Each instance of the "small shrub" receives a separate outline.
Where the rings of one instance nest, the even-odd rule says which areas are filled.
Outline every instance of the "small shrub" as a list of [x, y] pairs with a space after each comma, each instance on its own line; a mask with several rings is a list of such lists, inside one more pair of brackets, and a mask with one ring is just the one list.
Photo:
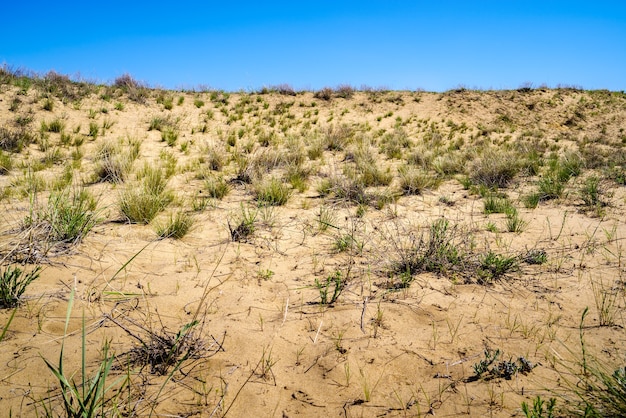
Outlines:
[[18, 267], [7, 266], [0, 274], [0, 307], [5, 308], [9, 308], [17, 306], [28, 285], [38, 278], [42, 268], [38, 267], [27, 273], [23, 271]]
[[347, 84], [342, 84], [337, 87], [335, 91], [335, 96], [339, 98], [350, 99], [354, 94], [354, 88], [351, 86]]
[[333, 97], [333, 89], [329, 87], [324, 87], [314, 93], [314, 97], [321, 100], [330, 101]]

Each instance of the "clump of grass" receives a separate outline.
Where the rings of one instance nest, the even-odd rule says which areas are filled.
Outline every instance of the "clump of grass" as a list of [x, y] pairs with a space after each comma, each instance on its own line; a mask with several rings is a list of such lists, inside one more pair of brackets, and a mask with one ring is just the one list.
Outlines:
[[93, 138], [94, 141], [98, 136], [100, 129], [97, 123], [95, 122], [90, 122], [88, 136]]
[[351, 127], [345, 124], [339, 125], [331, 125], [323, 131], [324, 139], [323, 137], [324, 149], [331, 151], [340, 151], [344, 149], [351, 141], [353, 136], [353, 131]]
[[491, 148], [483, 153], [480, 157], [471, 162], [468, 169], [470, 179], [474, 184], [483, 185], [489, 188], [500, 188], [507, 187], [519, 171], [518, 157], [509, 152], [492, 150]]
[[159, 213], [166, 208], [173, 199], [172, 194], [166, 190], [167, 183], [167, 179], [163, 171], [160, 167], [154, 168], [147, 164], [142, 171], [137, 174], [141, 184], [127, 187], [120, 195], [119, 200], [119, 206], [122, 214], [128, 222], [147, 224]]
[[179, 134], [177, 130], [173, 128], [169, 127], [164, 129], [161, 132], [161, 139], [162, 141], [167, 143], [167, 145], [171, 147], [174, 146], [178, 138]]
[[179, 120], [171, 115], [164, 116], [156, 116], [152, 118], [149, 122], [148, 131], [155, 130], [162, 132], [168, 128], [176, 130], [178, 128]]
[[18, 305], [23, 294], [31, 283], [38, 278], [41, 270], [41, 268], [37, 267], [29, 272], [25, 272], [18, 267], [8, 265], [0, 273], [0, 308], [10, 308]]
[[255, 194], [258, 204], [261, 205], [282, 206], [287, 202], [291, 194], [291, 190], [288, 185], [287, 185], [277, 178], [271, 178], [271, 179], [258, 183], [255, 188]]
[[50, 196], [48, 202], [48, 207], [45, 218], [51, 229], [51, 239], [57, 241], [75, 243], [81, 240], [100, 221], [96, 209], [96, 203], [92, 195], [86, 189], [66, 189], [59, 192], [53, 192]]
[[305, 191], [308, 186], [307, 182], [309, 177], [311, 173], [311, 169], [302, 164], [290, 164], [287, 168], [285, 175], [287, 181], [291, 184], [292, 188], [297, 190], [301, 193]]
[[403, 195], [421, 195], [425, 190], [437, 188], [441, 181], [435, 177], [428, 174], [421, 170], [408, 166], [401, 166], [398, 170], [400, 181], [400, 189]]
[[580, 197], [583, 199], [584, 205], [590, 208], [594, 208], [604, 206], [605, 204], [601, 199], [601, 195], [603, 194], [603, 190], [601, 186], [600, 178], [594, 175], [587, 178], [581, 186], [579, 190]]
[[140, 142], [129, 140], [130, 147], [126, 149], [123, 148], [121, 142], [116, 143], [111, 141], [104, 142], [99, 148], [96, 154], [96, 160], [94, 177], [94, 181], [99, 182], [121, 183], [125, 181], [132, 167], [133, 162], [138, 157]]
[[481, 284], [489, 284], [501, 278], [506, 274], [517, 270], [519, 265], [519, 261], [517, 257], [503, 255], [488, 251], [479, 261], [480, 265], [477, 271], [478, 277], [478, 282]]
[[62, 119], [58, 118], [56, 118], [47, 124], [44, 122], [42, 122], [42, 130], [44, 130], [48, 132], [59, 133], [63, 132], [65, 128], [65, 123]]
[[556, 199], [562, 197], [565, 187], [565, 183], [560, 176], [556, 173], [548, 173], [548, 174], [540, 178], [538, 182], [538, 192], [539, 200], [542, 201]]
[[505, 223], [507, 231], [517, 233], [519, 234], [523, 232], [528, 224], [528, 222], [521, 218], [516, 208], [512, 207], [506, 211], [506, 221]]
[[392, 263], [392, 274], [405, 274], [410, 277], [421, 272], [432, 272], [440, 274], [452, 273], [459, 270], [465, 262], [464, 248], [458, 240], [458, 232], [456, 227], [450, 225], [449, 221], [445, 219], [440, 219], [429, 225], [428, 234], [422, 233], [418, 235], [411, 234], [406, 243], [396, 242], [394, 254], [396, 259]]
[[205, 180], [205, 188], [209, 196], [216, 199], [223, 199], [230, 191], [230, 184], [221, 176], [211, 176]]
[[12, 152], [21, 152], [24, 147], [29, 145], [35, 141], [35, 136], [30, 132], [24, 128], [16, 130], [0, 126], [0, 150]]
[[352, 202], [358, 204], [368, 204], [370, 200], [370, 196], [367, 194], [366, 189], [362, 182], [357, 178], [350, 178], [336, 174], [335, 174], [321, 181], [317, 188], [317, 190], [321, 196], [326, 196], [333, 195], [336, 200]]
[[506, 213], [511, 212], [514, 208], [508, 198], [500, 196], [496, 193], [490, 193], [483, 199], [484, 207], [483, 211], [485, 214], [502, 213]]
[[179, 210], [175, 215], [170, 214], [169, 218], [165, 222], [157, 224], [155, 228], [156, 234], [161, 238], [181, 239], [187, 234], [193, 225], [194, 221], [193, 217], [186, 213]]
[[552, 418], [556, 416], [556, 398], [550, 398], [546, 404], [544, 400], [538, 395], [533, 399], [533, 405], [531, 410], [529, 406], [526, 402], [522, 402], [521, 406], [523, 414], [528, 418]]

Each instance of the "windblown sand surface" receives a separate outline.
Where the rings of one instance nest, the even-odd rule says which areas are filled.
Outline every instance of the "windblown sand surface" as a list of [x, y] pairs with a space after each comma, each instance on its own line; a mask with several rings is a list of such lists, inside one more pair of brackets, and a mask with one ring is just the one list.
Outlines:
[[[575, 383], [581, 357], [580, 326], [584, 308], [590, 308], [582, 328], [587, 351], [610, 370], [625, 365], [623, 247], [626, 193], [617, 173], [624, 173], [626, 96], [616, 93], [553, 89], [496, 92], [454, 91], [440, 94], [421, 92], [356, 92], [349, 98], [318, 99], [308, 92], [291, 95], [145, 90], [143, 102], [133, 101], [123, 89], [92, 86], [90, 93], [70, 98], [51, 92], [52, 111], [44, 110], [45, 89], [0, 85], [0, 127], [32, 132], [34, 143], [10, 152], [12, 168], [0, 176], [2, 268], [26, 261], [25, 270], [42, 265], [41, 275], [26, 290], [0, 347], [0, 408], [20, 417], [64, 410], [59, 383], [43, 359], [56, 366], [64, 340], [64, 373], [79, 382], [84, 334], [87, 374], [93, 375], [101, 362], [105, 341], [115, 355], [104, 408], [107, 416], [427, 416], [522, 416], [521, 403], [566, 392], [568, 380]], [[65, 173], [71, 173], [70, 190], [83, 186], [96, 199], [99, 222], [76, 244], [49, 243], [40, 229], [27, 228], [25, 219], [44, 207]], [[173, 201], [148, 224], [132, 223], [120, 212], [120, 195], [129, 188], [138, 190], [144, 164], [171, 169], [167, 187]], [[509, 233], [506, 213], [485, 214], [481, 189], [464, 181], [483, 165], [510, 157], [517, 168], [512, 180], [498, 190], [517, 210], [521, 230]], [[440, 268], [404, 272], [398, 266], [431, 239], [431, 227], [443, 219], [453, 247], [463, 254], [463, 260]], [[560, 198], [542, 199], [534, 209], [523, 204], [550, 167], [550, 157], [576, 159], [581, 171], [567, 180]], [[104, 143], [117, 144], [123, 155], [136, 143], [140, 151], [121, 182], [96, 178]], [[175, 341], [178, 332], [184, 346], [167, 365], [142, 365], [136, 354], [142, 346], [164, 335]], [[474, 371], [487, 352], [501, 351], [497, 362], [520, 364], [520, 356], [534, 367], [505, 376]], [[182, 239], [159, 238], [154, 228], [179, 212], [190, 216], [194, 225]], [[260, 204], [255, 190], [271, 177], [278, 180], [292, 192], [284, 205]], [[434, 181], [416, 194], [402, 193], [401, 172], [406, 165]], [[489, 253], [513, 259], [516, 267], [493, 279], [480, 267]], [[586, 205], [580, 190], [591, 175], [600, 178], [600, 203]], [[353, 198], [341, 194], [340, 185], [367, 176], [377, 178]], [[207, 183], [222, 176], [231, 191], [221, 199], [208, 197]], [[158, 129], [148, 129], [156, 117], [170, 122], [178, 137], [169, 144]], [[250, 235], [232, 237], [246, 214], [255, 219]], [[0, 309], [0, 326], [7, 323], [14, 309]], [[288, 181], [296, 167], [304, 172], [302, 183]], [[76, 289], [67, 330], [65, 320], [72, 289]], [[58, 133], [48, 128], [55, 119], [63, 123]], [[33, 117], [22, 129], [15, 118]], [[90, 135], [90, 124], [96, 124], [97, 135]], [[212, 167], [215, 154], [222, 164]]]

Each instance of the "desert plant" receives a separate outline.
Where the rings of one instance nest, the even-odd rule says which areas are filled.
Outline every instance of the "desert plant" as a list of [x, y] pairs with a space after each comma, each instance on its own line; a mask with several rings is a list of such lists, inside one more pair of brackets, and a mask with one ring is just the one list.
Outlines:
[[[58, 382], [60, 387], [65, 416], [73, 418], [88, 418], [105, 415], [105, 408], [110, 400], [107, 396], [124, 378], [118, 379], [112, 383], [107, 382], [113, 363], [114, 355], [109, 354], [110, 344], [106, 340], [102, 347], [102, 359], [95, 374], [89, 378], [86, 371], [86, 330], [83, 316], [82, 332], [81, 381], [77, 383], [72, 376], [67, 376], [64, 369], [65, 339], [68, 334], [68, 327], [74, 299], [74, 290], [72, 290], [68, 304], [64, 331], [59, 358], [58, 366], [54, 365], [44, 357], [43, 360]], [[52, 410], [46, 409], [46, 416], [52, 416]], [[42, 400], [41, 404], [45, 409], [46, 405]]]
[[489, 149], [483, 153], [480, 157], [471, 162], [468, 169], [470, 179], [474, 184], [483, 185], [489, 188], [499, 188], [506, 187], [519, 172], [519, 167], [518, 158], [510, 152], [498, 151]]
[[172, 194], [166, 189], [167, 181], [162, 169], [158, 167], [156, 168], [147, 165], [137, 174], [141, 182], [139, 186], [135, 185], [131, 185], [121, 192], [119, 199], [119, 206], [122, 214], [130, 223], [140, 223], [147, 224], [173, 200]]
[[508, 273], [517, 270], [519, 263], [517, 257], [501, 255], [488, 251], [479, 261], [479, 267], [477, 271], [478, 277], [478, 282], [482, 284], [488, 284], [499, 279]]
[[320, 206], [317, 218], [319, 224], [318, 229], [323, 232], [327, 230], [329, 227], [337, 229], [339, 228], [336, 226], [337, 220], [337, 216], [335, 212], [332, 208], [325, 206]]
[[335, 271], [335, 273], [326, 277], [325, 280], [321, 281], [316, 278], [315, 281], [315, 287], [319, 292], [320, 300], [320, 304], [325, 306], [334, 304], [344, 290], [347, 284], [347, 277], [345, 277], [341, 271]]
[[0, 150], [0, 175], [4, 175], [6, 174], [12, 169], [13, 165], [11, 155], [3, 152], [4, 151]]
[[231, 188], [229, 183], [221, 176], [211, 176], [205, 180], [205, 188], [209, 196], [216, 199], [222, 199], [229, 193]]
[[487, 214], [498, 213], [506, 213], [514, 209], [511, 203], [507, 197], [503, 197], [495, 193], [490, 193], [483, 199], [484, 206], [483, 213]]
[[533, 265], [540, 265], [546, 263], [548, 258], [546, 251], [538, 249], [531, 249], [524, 255], [523, 260], [525, 263]]
[[322, 100], [329, 101], [332, 99], [333, 95], [333, 89], [329, 87], [324, 87], [314, 93], [314, 97]]
[[95, 140], [98, 136], [100, 128], [96, 122], [90, 122], [88, 136], [92, 137]]
[[427, 234], [423, 233], [417, 234], [409, 234], [407, 242], [394, 242], [394, 259], [391, 265], [391, 272], [395, 274], [405, 274], [410, 277], [421, 272], [432, 272], [440, 274], [453, 273], [462, 273], [462, 267], [466, 262], [465, 246], [463, 242], [459, 242], [458, 231], [456, 227], [450, 225], [447, 219], [438, 219], [429, 225]]
[[45, 222], [50, 229], [48, 239], [57, 242], [74, 243], [78, 242], [100, 221], [96, 207], [96, 202], [93, 197], [87, 190], [80, 188], [68, 188], [51, 194], [48, 200], [47, 208], [44, 213], [36, 217]]
[[506, 219], [505, 224], [507, 232], [522, 233], [528, 224], [528, 221], [521, 218], [517, 210], [513, 207], [506, 211]]
[[325, 149], [331, 151], [339, 151], [344, 149], [348, 143], [352, 140], [353, 132], [352, 128], [344, 123], [340, 125], [331, 125], [326, 128], [323, 132], [324, 137], [323, 140]]
[[38, 278], [41, 270], [39, 266], [27, 273], [18, 267], [13, 267], [9, 265], [0, 272], [0, 308], [7, 308], [14, 307], [18, 305], [23, 294], [31, 283]]
[[11, 129], [1, 126], [0, 129], [0, 149], [5, 151], [14, 152], [21, 152], [22, 149], [35, 141], [35, 136], [24, 128], [16, 130]]
[[231, 240], [237, 242], [245, 242], [249, 236], [253, 234], [255, 230], [255, 225], [258, 214], [258, 210], [246, 209], [242, 204], [239, 216], [232, 219], [235, 226], [231, 225], [231, 219], [228, 219], [228, 227], [230, 234]]
[[[556, 411], [556, 398], [550, 398], [546, 405], [545, 402], [538, 394], [533, 400], [533, 405], [531, 410], [526, 402], [522, 402], [521, 408], [526, 418], [554, 418]], [[545, 409], [543, 408], [545, 403]]]
[[179, 135], [178, 131], [172, 128], [166, 128], [161, 131], [161, 139], [162, 141], [167, 143], [168, 146], [174, 146], [177, 140]]
[[591, 176], [584, 180], [583, 184], [580, 188], [579, 193], [586, 207], [598, 207], [604, 205], [600, 198], [603, 192], [600, 182], [599, 177], [595, 176]]
[[130, 148], [124, 150], [121, 143], [115, 143], [111, 141], [107, 141], [101, 144], [96, 154], [96, 160], [94, 178], [94, 182], [102, 182], [121, 183], [125, 181], [132, 167], [133, 161], [138, 157], [140, 143], [129, 139]]
[[588, 308], [584, 308], [579, 327], [579, 333], [581, 348], [581, 354], [572, 366], [564, 363], [566, 370], [560, 372], [560, 378], [564, 386], [564, 390], [554, 391], [555, 395], [564, 401], [560, 411], [564, 416], [579, 417], [611, 417], [626, 416], [626, 366], [613, 368], [589, 353], [584, 337], [584, 321], [588, 313]]
[[180, 211], [174, 215], [170, 214], [168, 220], [162, 223], [157, 224], [155, 228], [156, 234], [161, 238], [181, 239], [187, 234], [193, 225], [194, 221], [192, 217], [184, 212]]
[[546, 200], [557, 199], [561, 197], [564, 191], [565, 187], [565, 182], [558, 174], [554, 173], [549, 173], [539, 179], [538, 184], [538, 195], [540, 200]]
[[284, 183], [278, 179], [274, 178], [268, 179], [270, 180], [263, 181], [256, 185], [255, 189], [255, 193], [258, 204], [261, 205], [282, 206], [287, 202], [291, 194], [291, 189]]
[[53, 120], [48, 124], [46, 125], [43, 121], [42, 124], [42, 131], [44, 126], [46, 126], [46, 130], [49, 132], [59, 133], [63, 131], [65, 128], [65, 122], [59, 118], [56, 118]]
[[307, 181], [311, 173], [311, 169], [307, 167], [302, 164], [290, 164], [287, 168], [285, 175], [287, 181], [291, 184], [292, 188], [297, 190], [301, 193], [305, 191], [308, 187]]

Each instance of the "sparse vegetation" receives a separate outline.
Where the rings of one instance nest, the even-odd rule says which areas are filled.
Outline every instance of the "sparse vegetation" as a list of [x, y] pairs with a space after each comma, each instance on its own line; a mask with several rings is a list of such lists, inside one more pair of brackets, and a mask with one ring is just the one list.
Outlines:
[[[0, 395], [7, 416], [220, 416], [325, 415], [621, 416], [625, 350], [621, 341], [624, 326], [624, 189], [626, 96], [620, 92], [526, 86], [516, 90], [478, 90], [461, 87], [443, 93], [346, 86], [299, 92], [287, 84], [231, 93], [199, 86], [191, 90], [152, 89], [127, 74], [101, 86], [52, 73], [40, 76], [0, 66], [0, 201], [3, 210], [0, 225], [0, 342], [0, 362], [7, 367], [0, 380]], [[75, 304], [63, 323], [59, 300]], [[582, 305], [591, 307], [583, 324], [577, 324]]]

